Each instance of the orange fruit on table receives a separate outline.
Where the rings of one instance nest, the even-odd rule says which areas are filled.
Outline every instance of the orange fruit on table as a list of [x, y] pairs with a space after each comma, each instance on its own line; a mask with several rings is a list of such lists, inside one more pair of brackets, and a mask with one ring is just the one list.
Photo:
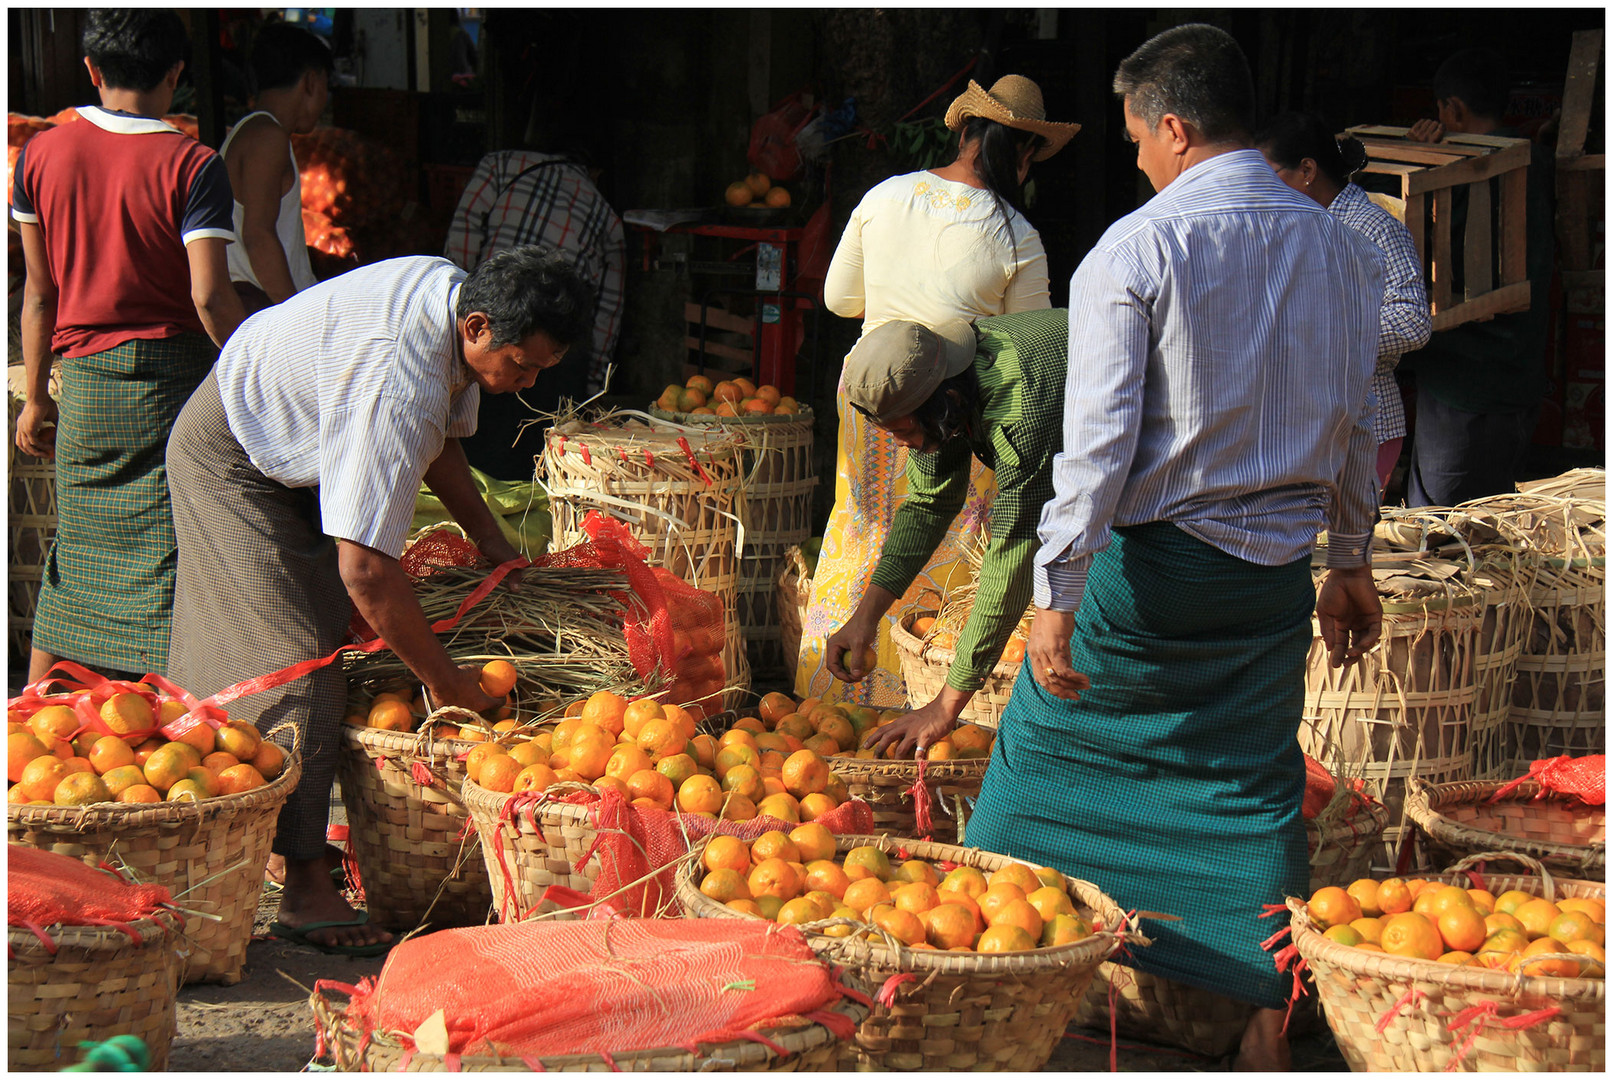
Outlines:
[[780, 858], [769, 858], [755, 865], [748, 876], [747, 881], [752, 897], [773, 896], [783, 900], [792, 899], [801, 892], [801, 876], [788, 861]]
[[614, 736], [593, 723], [585, 721], [573, 732], [567, 752], [567, 766], [590, 783], [605, 774], [605, 769], [616, 746]]
[[754, 170], [748, 174], [743, 182], [754, 196], [763, 196], [772, 186], [772, 182], [768, 174], [759, 170]]
[[767, 797], [760, 773], [750, 765], [739, 764], [732, 767], [722, 774], [721, 785], [724, 791], [741, 795], [755, 803]]
[[[775, 793], [767, 794], [757, 803], [757, 816], [774, 818], [793, 825], [802, 821], [801, 803], [786, 792], [780, 791]], [[764, 791], [769, 780], [764, 779]]]
[[882, 882], [888, 881], [891, 876], [891, 866], [887, 854], [876, 846], [863, 845], [849, 849], [843, 860], [843, 865], [848, 877], [854, 882], [866, 878], [876, 878]]
[[990, 927], [982, 933], [975, 947], [976, 951], [983, 953], [994, 953], [1028, 951], [1037, 948], [1037, 940], [1033, 938], [1021, 926], [1005, 924]]
[[877, 877], [870, 877], [855, 879], [848, 874], [847, 879], [850, 883], [846, 888], [842, 900], [846, 906], [861, 914], [880, 904], [889, 904], [891, 899], [889, 891], [885, 883]]
[[492, 697], [501, 698], [505, 696], [515, 687], [518, 677], [518, 672], [514, 665], [507, 660], [495, 659], [485, 663], [482, 668], [479, 683], [483, 692]]
[[728, 185], [725, 191], [725, 200], [728, 205], [738, 207], [749, 205], [754, 197], [752, 190], [745, 181], [737, 181]]
[[19, 731], [8, 734], [8, 781], [13, 782], [20, 780], [25, 767], [35, 759], [46, 756], [53, 756], [46, 744], [30, 731]]
[[1336, 886], [1329, 886], [1317, 890], [1310, 899], [1307, 906], [1311, 917], [1316, 924], [1324, 929], [1337, 925], [1345, 925], [1354, 920], [1362, 917], [1361, 906], [1344, 889]]
[[622, 714], [622, 725], [618, 733], [624, 732], [635, 740], [646, 723], [652, 720], [666, 719], [665, 707], [657, 700], [645, 697], [636, 699], [626, 705]]
[[27, 722], [27, 728], [37, 735], [47, 735], [66, 740], [83, 725], [76, 712], [70, 707], [63, 705], [51, 705], [38, 710]]
[[926, 941], [926, 930], [925, 925], [916, 914], [890, 905], [877, 905], [868, 912], [869, 919], [874, 925], [883, 929], [904, 944], [913, 945]]
[[764, 201], [767, 206], [773, 208], [781, 208], [788, 207], [791, 203], [791, 198], [787, 189], [775, 186], [768, 189], [765, 194]]
[[1431, 960], [1435, 960], [1446, 951], [1437, 927], [1424, 916], [1414, 912], [1406, 912], [1388, 917], [1384, 923], [1379, 943], [1385, 952], [1393, 955]]
[[265, 786], [266, 781], [251, 764], [241, 763], [225, 769], [217, 774], [218, 790], [219, 795], [229, 795], [236, 794]]
[[675, 791], [669, 779], [653, 769], [646, 768], [634, 773], [627, 778], [626, 783], [634, 797], [652, 800], [660, 808], [671, 810], [675, 796]]
[[[521, 771], [516, 775], [513, 787], [514, 793], [541, 792], [558, 782], [558, 776], [548, 765], [541, 762], [522, 765]], [[512, 760], [520, 761], [511, 753]]]
[[500, 793], [510, 793], [514, 791], [516, 777], [526, 768], [505, 752], [487, 758], [482, 765], [479, 778], [476, 783], [487, 790]]
[[770, 692], [760, 699], [757, 709], [759, 717], [770, 731], [779, 720], [795, 711], [796, 705], [789, 696], [779, 692]]
[[599, 691], [589, 696], [578, 717], [587, 723], [591, 723], [609, 732], [613, 737], [624, 730], [625, 711], [628, 707], [627, 699], [613, 692], [607, 691]]
[[1489, 935], [1483, 914], [1467, 904], [1452, 904], [1439, 914], [1436, 925], [1444, 942], [1449, 950], [1471, 953], [1480, 948]]
[[753, 899], [745, 878], [735, 870], [725, 868], [708, 872], [701, 881], [700, 890], [703, 894], [721, 903], [742, 899], [748, 900]]
[[780, 858], [788, 862], [800, 862], [800, 853], [797, 847], [783, 831], [771, 830], [764, 833], [751, 844], [750, 857], [752, 865], [758, 865], [770, 858]]
[[756, 804], [746, 796], [729, 791], [725, 796], [720, 816], [723, 820], [738, 821], [746, 821], [755, 819], [758, 815]]
[[1383, 914], [1378, 900], [1379, 882], [1369, 878], [1355, 880], [1345, 890], [1358, 904], [1364, 918], [1375, 918]]
[[1378, 905], [1382, 913], [1386, 915], [1397, 914], [1410, 911], [1414, 899], [1408, 886], [1404, 880], [1397, 878], [1390, 878], [1378, 883]]
[[284, 771], [286, 756], [284, 751], [276, 744], [265, 739], [253, 759], [249, 763], [268, 781], [274, 780]]
[[825, 859], [832, 859], [835, 853], [835, 843], [834, 834], [821, 824], [811, 823], [800, 825], [790, 831], [789, 837], [796, 846], [803, 860], [809, 862]]
[[1540, 898], [1535, 898], [1516, 907], [1512, 913], [1523, 926], [1526, 934], [1532, 939], [1547, 936], [1552, 922], [1561, 915], [1561, 911], [1553, 902]]
[[687, 751], [697, 762], [702, 768], [714, 771], [718, 749], [715, 738], [708, 734], [698, 734], [689, 740]]

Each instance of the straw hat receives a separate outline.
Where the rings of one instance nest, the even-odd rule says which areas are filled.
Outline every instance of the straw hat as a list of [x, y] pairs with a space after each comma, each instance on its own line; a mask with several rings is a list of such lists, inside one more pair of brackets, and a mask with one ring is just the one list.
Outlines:
[[969, 80], [968, 88], [951, 103], [945, 117], [945, 126], [954, 131], [961, 131], [969, 117], [979, 116], [999, 122], [1009, 127], [1034, 133], [1046, 140], [1047, 144], [1033, 155], [1033, 160], [1042, 161], [1054, 155], [1081, 129], [1081, 124], [1047, 122], [1042, 93], [1037, 84], [1026, 77], [1010, 74], [999, 79], [988, 92], [973, 80]]

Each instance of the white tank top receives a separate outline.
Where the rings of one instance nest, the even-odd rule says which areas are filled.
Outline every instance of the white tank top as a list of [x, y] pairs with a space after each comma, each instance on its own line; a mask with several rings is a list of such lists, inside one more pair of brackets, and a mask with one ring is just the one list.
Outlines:
[[[299, 292], [317, 283], [308, 256], [302, 217], [300, 186], [294, 152], [289, 150], [295, 179], [281, 200], [275, 224], [275, 232], [285, 253], [294, 289]], [[261, 289], [261, 283], [252, 269], [246, 249], [242, 243], [235, 241], [227, 245], [226, 252], [228, 269], [232, 281], [245, 281]], [[279, 125], [270, 112], [260, 110], [242, 118], [233, 128], [220, 149], [220, 157], [226, 154], [232, 140], [248, 121], [258, 116], [266, 116]], [[233, 202], [233, 222], [237, 238], [241, 235], [245, 210], [239, 199]]]

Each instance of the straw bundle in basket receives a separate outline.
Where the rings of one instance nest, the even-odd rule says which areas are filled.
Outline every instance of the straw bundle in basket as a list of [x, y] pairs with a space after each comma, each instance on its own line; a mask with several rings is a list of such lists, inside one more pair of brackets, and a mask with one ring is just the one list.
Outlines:
[[102, 1041], [119, 1034], [133, 1035], [146, 1044], [151, 1071], [164, 1071], [176, 1028], [176, 1000], [181, 978], [181, 951], [186, 947], [178, 920], [164, 911], [121, 927], [55, 925], [43, 928], [50, 945], [25, 928], [8, 927], [8, 1069], [19, 1071], [60, 1071], [76, 1059], [79, 1041]]
[[[1605, 979], [1537, 976], [1402, 957], [1345, 946], [1326, 938], [1311, 920], [1304, 899], [1289, 898], [1293, 945], [1308, 966], [1321, 1004], [1339, 1049], [1353, 1071], [1577, 1071], [1602, 1072], [1605, 1068]], [[1543, 871], [1539, 876], [1485, 875], [1486, 887], [1497, 894], [1514, 888], [1551, 899], [1564, 895], [1603, 898], [1601, 884], [1553, 878]], [[1470, 881], [1456, 870], [1481, 859], [1516, 857], [1505, 853], [1485, 853], [1456, 865], [1442, 879], [1466, 887]]]
[[[1356, 799], [1347, 792], [1341, 804], [1337, 800], [1315, 818], [1305, 821], [1312, 891], [1327, 885], [1345, 886], [1368, 875], [1373, 857], [1379, 849], [1383, 833], [1389, 822], [1389, 811], [1380, 803]], [[1354, 811], [1349, 811], [1353, 801]]]
[[1393, 865], [1401, 842], [1411, 828], [1403, 813], [1405, 781], [1413, 775], [1437, 782], [1471, 777], [1468, 729], [1477, 692], [1473, 666], [1484, 610], [1481, 592], [1473, 586], [1464, 565], [1427, 556], [1375, 553], [1374, 572], [1384, 609], [1382, 635], [1377, 645], [1354, 665], [1333, 668], [1316, 624], [1306, 670], [1305, 720], [1298, 733], [1302, 749], [1334, 773], [1358, 775], [1366, 793], [1389, 808], [1389, 823], [1373, 866], [1386, 870]]
[[726, 417], [667, 412], [655, 406], [649, 410], [656, 418], [691, 427], [713, 427], [730, 434], [741, 446], [742, 484], [746, 533], [739, 559], [738, 613], [752, 667], [760, 669], [787, 668], [793, 675], [796, 653], [784, 649], [780, 630], [783, 613], [775, 597], [775, 580], [786, 562], [788, 550], [811, 536], [813, 490], [818, 482], [813, 463], [814, 416], [809, 408], [797, 413]]
[[1493, 781], [1471, 781], [1429, 785], [1413, 779], [1409, 784], [1405, 811], [1429, 849], [1429, 862], [1443, 866], [1479, 851], [1518, 851], [1536, 859], [1552, 871], [1592, 880], [1605, 880], [1605, 807], [1546, 793], [1538, 782], [1528, 779], [1498, 799], [1494, 798], [1508, 785]]
[[[581, 917], [564, 911], [565, 906], [545, 901], [544, 894], [552, 885], [589, 894], [600, 871], [599, 859], [585, 860], [598, 837], [589, 806], [547, 800], [526, 808], [526, 813], [505, 814], [513, 795], [486, 790], [468, 779], [462, 788], [463, 801], [480, 840], [484, 874], [491, 885], [493, 909], [501, 921], [517, 921], [556, 910], [560, 919]], [[563, 785], [559, 790], [582, 790], [582, 785]]]
[[[916, 609], [903, 614], [892, 627], [891, 638], [897, 650], [909, 703], [916, 708], [930, 703], [940, 694], [950, 667], [955, 657], [954, 649], [926, 639], [915, 632], [914, 623], [919, 617], [934, 616], [934, 612]], [[1014, 681], [1022, 667], [1022, 655], [1013, 662], [1000, 662], [994, 666], [983, 684], [960, 713], [959, 720], [995, 730], [1011, 695]]]
[[805, 616], [811, 593], [812, 572], [799, 545], [788, 548], [777, 577], [775, 603], [777, 613], [783, 665], [792, 682], [799, 662], [799, 654]]
[[[841, 1042], [828, 1028], [816, 1023], [767, 1029], [764, 1033], [773, 1046], [747, 1039], [699, 1047], [698, 1054], [685, 1047], [624, 1051], [610, 1055], [584, 1054], [535, 1058], [503, 1058], [488, 1056], [448, 1056], [418, 1052], [388, 1034], [365, 1034], [346, 1019], [346, 1002], [336, 999], [337, 989], [321, 983], [310, 998], [320, 1045], [317, 1057], [328, 1057], [338, 1071], [485, 1071], [530, 1073], [539, 1071], [736, 1072], [836, 1071]], [[847, 998], [825, 1007], [859, 1023], [868, 1010]]]
[[[920, 839], [914, 785], [919, 776], [919, 763], [913, 760], [868, 759], [839, 755], [827, 759], [833, 771], [845, 781], [849, 797], [866, 800], [874, 814], [874, 832], [904, 839]], [[967, 809], [978, 797], [990, 758], [982, 757], [923, 762], [933, 840], [942, 843], [964, 843]]]
[[1545, 493], [1549, 488], [1526, 494], [1492, 497], [1463, 506], [1492, 512], [1513, 537], [1521, 537], [1533, 564], [1526, 578], [1527, 602], [1533, 616], [1523, 640], [1512, 696], [1492, 774], [1505, 777], [1525, 772], [1532, 760], [1560, 755], [1581, 756], [1605, 750], [1605, 604], [1606, 582], [1605, 501]]
[[[841, 938], [813, 932], [814, 923], [804, 928], [815, 952], [875, 995], [875, 1005], [853, 1040], [845, 1045], [839, 1068], [847, 1071], [1039, 1070], [1049, 1061], [1097, 967], [1124, 944], [1148, 944], [1115, 903], [1091, 883], [1066, 877], [1064, 882], [1078, 911], [1095, 926], [1105, 928], [1078, 942], [1024, 952], [991, 954], [912, 950], [885, 935], [873, 942], [856, 935]], [[976, 867], [987, 874], [1018, 859], [960, 846], [868, 836], [837, 836], [838, 853], [866, 844], [904, 852], [909, 857]], [[698, 889], [699, 860], [693, 858], [678, 871], [678, 898], [687, 917], [754, 919], [709, 897]]]
[[[13, 647], [22, 658], [29, 655], [33, 622], [46, 557], [57, 523], [54, 462], [24, 454], [15, 447], [16, 423], [25, 400], [25, 381], [21, 365], [8, 368], [8, 461], [10, 472], [8, 511], [9, 551], [8, 564], [8, 629]], [[59, 384], [59, 364], [52, 374], [52, 394]]]
[[146, 804], [104, 803], [81, 807], [8, 805], [8, 840], [71, 856], [96, 867], [103, 861], [127, 870], [135, 880], [166, 886], [177, 905], [197, 914], [187, 921], [182, 949], [187, 952], [183, 974], [185, 982], [217, 982], [230, 985], [240, 981], [280, 809], [301, 776], [301, 758], [295, 751], [288, 755], [283, 774], [259, 789], [199, 801]]
[[554, 548], [562, 548], [589, 539], [581, 524], [590, 509], [626, 522], [650, 552], [649, 565], [662, 566], [697, 588], [720, 596], [725, 618], [725, 642], [721, 653], [726, 677], [720, 708], [738, 707], [751, 679], [738, 609], [739, 561], [744, 540], [741, 445], [725, 431], [670, 424], [637, 412], [619, 412], [588, 424], [573, 418], [563, 420], [547, 431], [538, 471], [549, 498], [554, 524]]

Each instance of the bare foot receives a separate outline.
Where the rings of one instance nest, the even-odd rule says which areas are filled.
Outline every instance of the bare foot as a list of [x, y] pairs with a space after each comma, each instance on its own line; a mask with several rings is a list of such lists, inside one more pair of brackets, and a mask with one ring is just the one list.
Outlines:
[[[285, 860], [285, 887], [277, 919], [288, 927], [299, 927], [318, 922], [340, 922], [354, 919], [358, 915], [347, 903], [331, 878], [325, 858], [321, 856], [310, 860]], [[307, 934], [308, 939], [321, 945], [356, 947], [391, 941], [392, 935], [375, 926], [364, 924], [355, 926], [322, 928]]]
[[1291, 1068], [1291, 1059], [1288, 1041], [1282, 1030], [1285, 1022], [1286, 1009], [1258, 1009], [1250, 1018], [1243, 1033], [1238, 1054], [1233, 1064], [1233, 1071], [1271, 1072], [1288, 1072]]

